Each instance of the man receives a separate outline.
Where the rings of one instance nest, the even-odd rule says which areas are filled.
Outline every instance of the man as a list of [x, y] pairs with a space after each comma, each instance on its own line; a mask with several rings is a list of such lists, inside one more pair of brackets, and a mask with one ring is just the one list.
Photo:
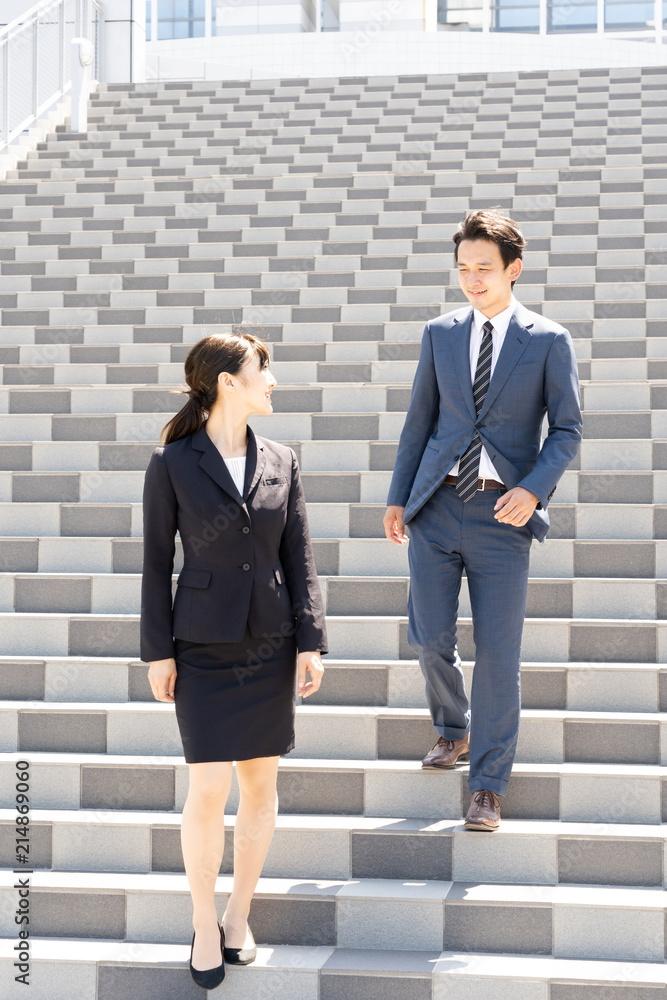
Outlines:
[[[424, 767], [449, 768], [468, 758], [471, 801], [465, 820], [466, 829], [495, 830], [500, 826], [500, 797], [506, 794], [517, 742], [520, 710], [520, 652], [532, 538], [543, 542], [549, 527], [547, 506], [558, 481], [578, 451], [582, 427], [577, 364], [570, 333], [565, 328], [522, 306], [511, 291], [521, 272], [525, 239], [514, 221], [495, 210], [479, 210], [466, 215], [453, 238], [460, 285], [471, 307], [458, 308], [426, 323], [407, 415], [400, 439], [383, 522], [387, 538], [398, 545], [407, 542], [404, 526], [410, 524], [408, 557], [410, 571], [408, 643], [417, 648], [433, 724], [440, 737], [423, 762]], [[456, 642], [458, 599], [464, 567], [470, 598], [476, 656], [469, 704]], [[545, 412], [550, 426], [544, 442], [540, 437]]]

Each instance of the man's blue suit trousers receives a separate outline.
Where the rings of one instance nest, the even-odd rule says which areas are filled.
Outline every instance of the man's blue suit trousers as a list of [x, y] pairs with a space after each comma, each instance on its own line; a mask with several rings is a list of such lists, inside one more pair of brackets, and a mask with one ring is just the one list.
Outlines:
[[[517, 743], [520, 711], [520, 650], [524, 620], [532, 533], [526, 525], [519, 527], [496, 520], [494, 506], [503, 491], [500, 487], [477, 492], [466, 504], [459, 497], [453, 485], [442, 483], [404, 528], [409, 538], [408, 553], [410, 572], [408, 642], [418, 650], [420, 666], [426, 682], [426, 696], [436, 731], [447, 739], [462, 739], [470, 731], [470, 792], [487, 788], [501, 795], [506, 793]], [[465, 568], [473, 621], [475, 659], [470, 699], [466, 693], [457, 642], [456, 626], [462, 575]]]

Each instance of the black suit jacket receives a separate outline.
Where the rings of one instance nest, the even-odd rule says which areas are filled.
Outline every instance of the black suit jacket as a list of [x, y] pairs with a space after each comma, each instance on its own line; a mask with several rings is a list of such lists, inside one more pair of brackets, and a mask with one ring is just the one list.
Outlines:
[[[145, 662], [174, 657], [174, 636], [197, 642], [239, 642], [248, 624], [250, 635], [280, 642], [280, 637], [295, 633], [298, 651], [328, 652], [324, 609], [312, 549], [297, 455], [290, 447], [256, 435], [248, 424], [244, 491], [241, 497], [222, 456], [206, 432], [206, 422], [198, 432], [154, 449], [145, 476], [143, 495], [144, 548], [141, 594], [140, 655]], [[172, 580], [176, 530], [182, 539], [184, 558], [172, 606]]]

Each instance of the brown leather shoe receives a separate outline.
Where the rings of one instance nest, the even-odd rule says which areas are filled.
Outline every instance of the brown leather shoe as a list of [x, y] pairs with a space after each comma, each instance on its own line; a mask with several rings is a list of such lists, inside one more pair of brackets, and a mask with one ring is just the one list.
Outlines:
[[480, 790], [473, 793], [469, 809], [466, 815], [464, 825], [466, 829], [492, 831], [498, 829], [500, 822], [500, 809], [499, 798], [492, 790]]
[[450, 740], [441, 736], [433, 747], [422, 761], [422, 768], [450, 768], [455, 766], [459, 760], [469, 760], [469, 734], [462, 740]]

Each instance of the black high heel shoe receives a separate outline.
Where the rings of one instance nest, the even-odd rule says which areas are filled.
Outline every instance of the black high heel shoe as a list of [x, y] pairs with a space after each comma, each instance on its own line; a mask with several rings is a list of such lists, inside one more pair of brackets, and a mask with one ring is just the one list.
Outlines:
[[191, 975], [195, 983], [204, 989], [211, 990], [218, 986], [223, 980], [225, 976], [225, 958], [224, 933], [220, 924], [218, 923], [220, 933], [222, 962], [219, 966], [209, 969], [201, 970], [195, 969], [192, 965], [192, 959], [193, 949], [196, 931], [193, 932], [189, 967]]
[[256, 959], [257, 953], [257, 948], [255, 943], [251, 947], [242, 949], [225, 947], [223, 949], [223, 956], [225, 961], [233, 965], [249, 965]]

